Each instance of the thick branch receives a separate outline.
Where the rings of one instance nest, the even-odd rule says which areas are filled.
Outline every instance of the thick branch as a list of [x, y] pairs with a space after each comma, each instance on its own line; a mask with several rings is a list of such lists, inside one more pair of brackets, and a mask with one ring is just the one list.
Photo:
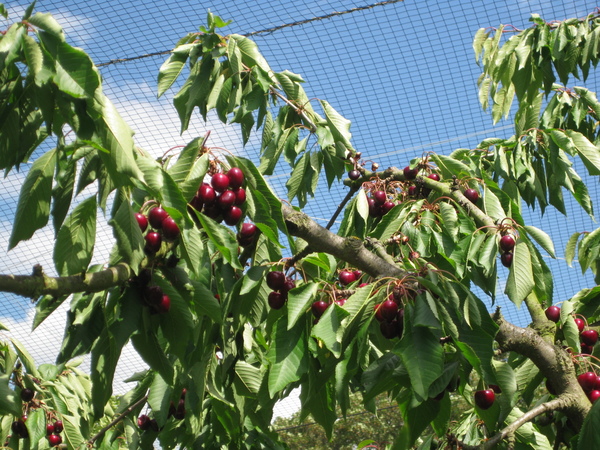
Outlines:
[[62, 277], [50, 277], [44, 274], [40, 266], [35, 266], [32, 275], [0, 275], [0, 291], [12, 293], [26, 297], [36, 299], [43, 295], [51, 295], [57, 297], [78, 292], [99, 292], [121, 284], [131, 278], [134, 274], [130, 267], [126, 264], [120, 263], [117, 265], [95, 273], [88, 273], [77, 275]]
[[506, 427], [497, 434], [484, 443], [480, 448], [483, 449], [491, 449], [493, 448], [504, 439], [516, 432], [516, 430], [526, 423], [532, 420], [539, 415], [549, 411], [562, 410], [574, 399], [567, 396], [560, 396], [548, 402], [543, 403], [532, 409]]
[[496, 340], [503, 351], [513, 351], [530, 359], [547, 378], [554, 388], [558, 396], [564, 400], [560, 409], [570, 418], [577, 430], [582, 426], [583, 421], [591, 406], [590, 402], [577, 381], [574, 365], [568, 353], [561, 348], [548, 342], [532, 329], [518, 327], [504, 320], [498, 312], [493, 319], [498, 323], [499, 329], [496, 336]]
[[337, 235], [317, 224], [305, 214], [295, 210], [284, 204], [282, 210], [290, 234], [301, 238], [307, 242], [309, 246], [317, 251], [328, 253], [335, 257], [345, 261], [363, 271], [375, 277], [387, 276], [401, 278], [407, 275], [406, 271], [388, 262], [366, 249], [360, 239], [350, 237], [346, 238]]

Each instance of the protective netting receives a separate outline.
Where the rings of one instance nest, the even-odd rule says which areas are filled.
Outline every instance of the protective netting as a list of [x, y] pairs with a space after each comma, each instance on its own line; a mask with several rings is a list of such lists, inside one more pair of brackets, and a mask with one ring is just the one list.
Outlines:
[[[87, 51], [100, 67], [105, 91], [135, 131], [139, 147], [157, 156], [211, 130], [209, 145], [224, 147], [258, 161], [256, 137], [244, 149], [238, 128], [225, 126], [212, 115], [206, 124], [197, 116], [184, 136], [179, 135], [179, 121], [171, 100], [176, 89], [156, 100], [156, 78], [158, 69], [177, 40], [205, 22], [206, 8], [225, 19], [235, 21], [222, 32], [252, 35], [274, 70], [288, 69], [301, 74], [307, 82], [305, 88], [310, 98], [324, 99], [352, 122], [353, 143], [366, 159], [379, 163], [381, 168], [392, 166], [403, 167], [413, 158], [429, 151], [446, 154], [457, 148], [473, 148], [486, 137], [508, 137], [515, 132], [510, 119], [493, 126], [491, 118], [478, 104], [476, 80], [481, 72], [473, 57], [472, 40], [477, 28], [510, 23], [520, 30], [529, 26], [530, 13], [539, 13], [546, 21], [585, 16], [598, 5], [592, 1], [507, 1], [481, 2], [396, 0], [379, 2], [357, 1], [262, 0], [245, 2], [214, 0], [210, 4], [193, 1], [100, 1], [46, 0], [38, 2], [36, 10], [52, 13], [64, 27], [69, 41]], [[23, 166], [20, 173], [10, 173], [0, 184], [0, 245], [3, 250], [0, 273], [30, 273], [33, 265], [39, 262], [50, 275], [54, 273], [51, 250], [54, 237], [51, 227], [38, 232], [34, 238], [6, 252], [20, 186], [28, 167]], [[572, 232], [595, 229], [593, 221], [575, 204], [568, 202], [566, 217], [550, 208], [543, 217], [537, 210], [524, 218], [549, 233], [554, 241], [559, 258], [546, 260], [555, 275], [555, 302], [565, 300], [584, 287], [594, 285], [590, 275], [582, 276], [576, 265], [569, 269], [563, 258], [566, 240]], [[0, 321], [11, 329], [11, 335], [26, 343], [38, 363], [52, 362], [63, 332], [60, 310], [30, 335], [33, 306], [25, 299], [0, 293]], [[324, 225], [345, 194], [344, 186], [335, 186], [330, 190], [322, 182], [315, 198], [310, 201], [306, 212]], [[519, 324], [528, 323], [528, 313], [506, 302], [502, 294], [506, 272], [500, 269], [498, 300], [509, 320]], [[93, 263], [106, 262], [113, 237], [103, 215], [99, 212], [101, 227]], [[125, 351], [115, 379], [121, 380], [144, 365], [132, 352]], [[285, 184], [290, 171], [282, 166], [269, 180], [280, 197], [286, 198]], [[18, 19], [25, 7], [8, 4], [10, 21]], [[584, 85], [592, 90], [598, 90], [598, 78], [593, 73]], [[594, 179], [588, 185], [593, 200], [598, 200], [598, 185]], [[582, 85], [584, 81], [572, 81], [572, 85]]]

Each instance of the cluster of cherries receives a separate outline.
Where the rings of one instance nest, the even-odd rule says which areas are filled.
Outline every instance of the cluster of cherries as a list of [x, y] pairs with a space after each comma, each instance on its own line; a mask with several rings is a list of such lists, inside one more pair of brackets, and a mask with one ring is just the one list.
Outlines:
[[584, 391], [591, 402], [594, 403], [600, 396], [600, 377], [595, 372], [589, 371], [578, 375], [577, 380], [581, 387]]
[[52, 447], [60, 445], [62, 442], [62, 438], [60, 434], [64, 430], [63, 421], [57, 420], [52, 423], [48, 423], [46, 426], [47, 438], [50, 445]]
[[[187, 390], [184, 387], [179, 399], [176, 407], [173, 401], [170, 402], [168, 418], [173, 417], [177, 420], [184, 420], [186, 412], [185, 405], [185, 398]], [[138, 428], [142, 431], [151, 430], [155, 432], [161, 431], [155, 418], [151, 418], [146, 414], [142, 414], [138, 417], [137, 422]]]
[[[338, 275], [338, 281], [341, 286], [344, 287], [354, 282], [359, 280], [362, 276], [362, 272], [358, 270], [353, 270], [353, 271], [344, 269], [340, 271]], [[316, 300], [311, 306], [311, 310], [316, 322], [324, 314], [327, 308], [333, 303], [322, 300]], [[346, 303], [347, 299], [345, 298], [338, 299], [333, 300], [337, 305], [342, 306]], [[366, 285], [366, 283], [362, 283], [359, 287]]]
[[[593, 329], [585, 329], [586, 324], [584, 319], [575, 316], [574, 321], [578, 328], [581, 346], [581, 353], [589, 355], [593, 354], [593, 348], [598, 341], [599, 335], [597, 331]], [[556, 323], [560, 320], [561, 308], [556, 305], [552, 305], [545, 309], [545, 314], [548, 319]]]
[[174, 241], [180, 236], [180, 230], [174, 219], [161, 207], [157, 206], [150, 209], [147, 216], [141, 213], [136, 213], [135, 218], [143, 234], [147, 231], [149, 223], [152, 229], [146, 233], [144, 237], [145, 241], [145, 250], [147, 254], [153, 255], [159, 251], [161, 247], [163, 238], [167, 241]]
[[513, 236], [509, 234], [506, 234], [500, 237], [499, 244], [500, 248], [502, 251], [500, 258], [502, 265], [508, 268], [512, 265], [513, 257], [513, 250], [515, 246], [516, 242]]
[[241, 169], [237, 167], [232, 167], [227, 173], [217, 172], [212, 175], [209, 183], [203, 183], [199, 188], [196, 194], [189, 204], [196, 210], [202, 212], [219, 223], [223, 221], [228, 225], [233, 226], [238, 224], [241, 219], [243, 213], [240, 207], [246, 202], [246, 191], [242, 186], [244, 182], [244, 175]]
[[268, 294], [268, 303], [271, 308], [277, 310], [282, 308], [286, 303], [289, 291], [295, 287], [295, 281], [287, 276], [281, 271], [272, 271], [267, 274], [266, 278], [267, 286], [273, 291]]
[[149, 307], [152, 313], [166, 314], [170, 309], [171, 301], [168, 295], [164, 293], [161, 287], [157, 285], [150, 285], [152, 277], [151, 271], [148, 269], [142, 269], [135, 279], [135, 281], [142, 293], [142, 300], [145, 306]]
[[375, 316], [380, 325], [380, 333], [387, 339], [391, 339], [402, 336], [404, 323], [404, 310], [401, 306], [401, 295], [398, 289], [394, 289], [387, 299], [380, 303], [374, 306]]
[[[60, 434], [64, 429], [63, 422], [59, 420], [56, 420], [52, 423], [47, 423], [46, 427], [48, 443], [52, 447], [59, 446], [62, 442], [62, 438]], [[20, 438], [24, 439], [29, 438], [28, 430], [25, 422], [27, 421], [27, 416], [23, 415], [20, 419], [13, 421], [11, 425], [11, 429], [14, 434]], [[20, 394], [21, 400], [26, 403], [30, 403], [34, 399], [35, 391], [28, 388], [22, 388]]]

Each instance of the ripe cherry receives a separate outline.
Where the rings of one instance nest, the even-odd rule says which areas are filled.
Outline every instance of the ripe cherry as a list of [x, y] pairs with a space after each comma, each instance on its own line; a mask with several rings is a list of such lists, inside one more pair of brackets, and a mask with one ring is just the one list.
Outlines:
[[35, 394], [35, 392], [31, 389], [27, 388], [23, 388], [25, 389], [22, 389], [20, 394], [22, 401], [26, 402], [30, 402], [33, 398]]
[[416, 168], [411, 169], [410, 166], [406, 166], [403, 170], [403, 172], [405, 180], [414, 180], [416, 177], [418, 173], [418, 169]]
[[341, 299], [337, 299], [333, 302], [340, 306], [343, 306], [347, 301], [346, 297]]
[[585, 322], [583, 319], [579, 318], [574, 318], [574, 321], [580, 333], [584, 330], [585, 326]]
[[53, 424], [49, 423], [47, 423], [46, 428], [47, 435], [50, 435], [55, 433], [55, 429]]
[[54, 422], [54, 429], [56, 434], [60, 434], [64, 429], [63, 422], [59, 420], [58, 420]]
[[485, 410], [489, 409], [493, 404], [495, 400], [495, 392], [491, 389], [487, 389], [483, 390], [475, 391], [474, 397], [475, 403], [480, 409]]
[[360, 178], [361, 175], [359, 171], [357, 170], [351, 170], [350, 172], [349, 170], [348, 176], [350, 179], [354, 181]]
[[216, 192], [209, 184], [203, 183], [198, 190], [197, 195], [200, 201], [204, 204], [210, 205], [215, 201], [216, 197]]
[[591, 355], [593, 352], [594, 347], [586, 344], [585, 343], [581, 343], [581, 354], [584, 355]]
[[584, 391], [588, 393], [595, 389], [596, 385], [597, 375], [593, 372], [589, 371], [579, 375], [577, 378], [578, 382]]
[[387, 196], [385, 192], [381, 190], [380, 190], [373, 192], [373, 198], [378, 205], [382, 205], [386, 202], [387, 198]]
[[499, 245], [502, 251], [507, 252], [511, 252], [514, 248], [516, 243], [514, 237], [511, 235], [505, 235], [500, 238]]
[[154, 207], [149, 211], [148, 216], [148, 220], [151, 226], [156, 229], [161, 229], [163, 220], [167, 218], [168, 214], [163, 208], [159, 207]]
[[591, 403], [594, 403], [599, 397], [600, 399], [600, 390], [595, 390], [595, 389], [590, 392], [587, 395]]
[[362, 271], [358, 270], [354, 270], [353, 272], [355, 279], [355, 280], [359, 280], [362, 276]]
[[502, 253], [500, 258], [502, 265], [508, 268], [511, 267], [513, 259], [513, 253], [511, 252], [505, 252], [503, 253]]
[[559, 321], [560, 317], [560, 307], [556, 306], [557, 305], [552, 305], [545, 310], [545, 314], [548, 319], [556, 323]]
[[177, 239], [180, 234], [180, 229], [175, 221], [172, 217], [168, 217], [163, 220], [162, 225], [162, 229], [164, 238], [169, 241], [173, 241]]
[[315, 301], [311, 306], [311, 310], [313, 315], [317, 318], [320, 318], [329, 306], [329, 303], [325, 302], [326, 301], [318, 300], [320, 301]]
[[268, 296], [268, 303], [271, 308], [276, 310], [281, 309], [284, 305], [286, 301], [286, 295], [283, 294], [279, 292], [273, 291]]
[[355, 281], [356, 281], [355, 274], [351, 271], [346, 270], [342, 270], [339, 274], [338, 278], [341, 285], [345, 286]]
[[164, 294], [163, 295], [161, 301], [156, 305], [156, 309], [158, 313], [163, 314], [168, 313], [170, 309], [171, 305], [171, 301], [168, 295]]
[[229, 177], [226, 174], [222, 173], [217, 173], [212, 176], [211, 181], [211, 185], [214, 189], [214, 190], [218, 192], [222, 192], [224, 191], [229, 187], [230, 183]]
[[416, 197], [418, 194], [418, 190], [416, 186], [412, 185], [413, 186], [409, 186], [408, 191], [407, 190], [409, 196], [414, 197]]
[[290, 290], [295, 288], [295, 282], [294, 280], [290, 278], [286, 278], [286, 279], [281, 289], [282, 294], [287, 294]]
[[440, 181], [440, 175], [436, 173], [432, 173], [428, 175], [427, 178], [431, 179], [435, 181]]
[[395, 301], [388, 299], [381, 303], [379, 309], [381, 312], [381, 316], [385, 320], [389, 322], [393, 321], [397, 317], [398, 309], [398, 305]]
[[239, 207], [235, 206], [231, 206], [224, 214], [224, 220], [227, 225], [234, 226], [238, 224], [241, 219], [242, 215], [242, 211]]
[[144, 296], [146, 301], [149, 305], [153, 305], [155, 306], [159, 304], [162, 300], [163, 294], [162, 288], [159, 286], [153, 285], [155, 286], [147, 286], [144, 292]]
[[152, 254], [157, 252], [160, 250], [162, 239], [161, 235], [156, 232], [152, 231], [148, 233], [144, 236], [145, 242], [145, 249], [147, 252]]
[[13, 421], [11, 425], [11, 429], [13, 433], [24, 439], [29, 437], [28, 430], [23, 419], [18, 419], [20, 420]]
[[225, 190], [220, 196], [217, 201], [218, 204], [221, 209], [225, 211], [234, 205], [234, 204], [236, 200], [236, 194], [231, 190]]
[[479, 198], [479, 192], [474, 189], [470, 188], [465, 190], [464, 194], [467, 199], [474, 204], [478, 202]]
[[139, 213], [135, 213], [134, 215], [137, 222], [143, 234], [143, 232], [145, 232], [148, 226], [148, 220], [144, 214]]
[[246, 200], [246, 193], [245, 189], [241, 188], [239, 188], [232, 191], [236, 195], [235, 204], [236, 205], [242, 205]]
[[150, 428], [150, 420], [149, 416], [143, 414], [138, 417], [137, 422], [138, 427], [143, 431], [144, 431]]
[[396, 206], [394, 202], [388, 201], [386, 201], [381, 207], [381, 211], [383, 215], [387, 214], [394, 206]]
[[244, 175], [241, 169], [237, 167], [232, 167], [227, 173], [229, 185], [232, 188], [240, 188], [242, 185], [244, 181]]
[[252, 238], [256, 234], [257, 228], [253, 223], [244, 223], [242, 225], [239, 233], [241, 238]]
[[47, 436], [48, 440], [50, 446], [53, 447], [60, 445], [62, 442], [62, 438], [61, 436], [56, 434], [52, 434], [52, 435]]
[[280, 271], [272, 271], [267, 274], [266, 278], [267, 286], [273, 290], [278, 291], [282, 289], [285, 282], [286, 278], [284, 273]]
[[390, 322], [384, 320], [384, 321], [380, 322], [380, 331], [383, 336], [387, 339], [392, 339], [399, 336], [399, 332], [398, 321], [394, 320]]
[[598, 336], [599, 336], [597, 331], [590, 329], [589, 329], [580, 333], [580, 341], [590, 346], [594, 346], [598, 340]]

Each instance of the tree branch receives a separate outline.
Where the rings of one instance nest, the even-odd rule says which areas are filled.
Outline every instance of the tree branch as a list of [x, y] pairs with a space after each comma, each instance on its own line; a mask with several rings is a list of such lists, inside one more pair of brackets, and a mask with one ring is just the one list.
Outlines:
[[580, 429], [591, 406], [590, 402], [577, 381], [575, 369], [569, 354], [561, 348], [548, 342], [532, 329], [518, 327], [506, 321], [497, 311], [493, 319], [500, 326], [496, 336], [496, 340], [503, 351], [513, 351], [530, 359], [548, 379], [562, 400], [561, 409], [571, 420], [576, 429]]
[[532, 420], [539, 415], [550, 411], [561, 410], [573, 400], [566, 396], [560, 396], [548, 402], [543, 403], [532, 409], [513, 422], [487, 441], [479, 448], [484, 449], [491, 449], [507, 437], [512, 434], [519, 428], [526, 423]]
[[78, 292], [99, 292], [124, 283], [135, 274], [127, 264], [120, 263], [115, 266], [103, 270], [99, 272], [61, 277], [50, 277], [44, 274], [41, 266], [36, 265], [32, 275], [6, 275], [0, 274], [0, 291], [12, 293], [26, 297], [36, 299], [43, 295], [51, 295], [57, 297]]
[[303, 239], [313, 248], [332, 255], [375, 277], [385, 276], [401, 278], [407, 275], [406, 271], [388, 262], [366, 249], [361, 240], [351, 237], [345, 238], [337, 235], [316, 223], [305, 214], [283, 204], [282, 209], [283, 215], [290, 234]]
[[142, 398], [126, 409], [123, 413], [118, 416], [107, 425], [101, 429], [98, 433], [88, 440], [88, 445], [91, 447], [95, 442], [97, 440], [103, 436], [107, 431], [118, 423], [125, 417], [133, 411], [138, 406], [143, 403], [149, 398], [147, 394], [142, 397]]

